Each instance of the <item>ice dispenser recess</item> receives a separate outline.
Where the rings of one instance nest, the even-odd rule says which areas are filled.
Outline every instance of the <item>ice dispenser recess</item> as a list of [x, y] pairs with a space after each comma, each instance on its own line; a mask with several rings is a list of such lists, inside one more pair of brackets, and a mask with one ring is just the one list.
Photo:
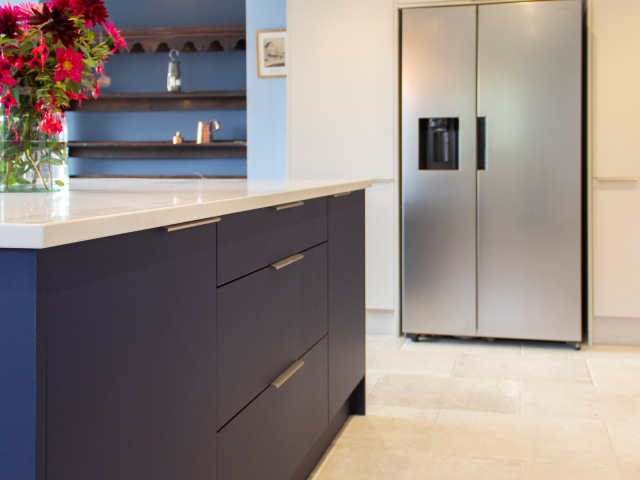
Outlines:
[[459, 118], [419, 118], [419, 170], [459, 170], [458, 151], [458, 142]]

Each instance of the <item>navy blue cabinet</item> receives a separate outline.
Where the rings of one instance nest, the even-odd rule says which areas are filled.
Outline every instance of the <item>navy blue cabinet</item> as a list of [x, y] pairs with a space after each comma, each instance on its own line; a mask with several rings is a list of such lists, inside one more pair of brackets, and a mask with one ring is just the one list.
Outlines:
[[90, 479], [215, 480], [215, 316], [216, 226], [210, 225], [168, 233], [158, 229], [53, 248], [45, 251], [46, 307], [47, 313], [46, 358], [47, 395], [46, 404], [46, 480]]
[[218, 429], [225, 424], [247, 404], [269, 386], [270, 382], [327, 334], [327, 252], [326, 243], [302, 252], [298, 260], [280, 269], [270, 266], [264, 268], [253, 274], [241, 278], [218, 289], [218, 334], [217, 341], [218, 363]]
[[329, 313], [329, 413], [332, 418], [358, 385], [357, 395], [353, 397], [352, 413], [364, 414], [365, 339], [364, 228], [365, 212], [364, 191], [359, 191], [344, 195], [337, 195], [328, 199], [328, 237]]
[[168, 232], [161, 228], [39, 250], [0, 250], [0, 329], [0, 478], [15, 480], [247, 480], [305, 480], [349, 415], [364, 413], [364, 193], [360, 192], [223, 216], [221, 222]]
[[302, 366], [279, 388], [272, 386], [266, 389], [257, 399], [252, 402], [218, 434], [218, 478], [236, 480], [286, 480], [292, 477], [298, 465], [312, 447], [327, 425], [327, 343], [326, 337], [301, 358]]

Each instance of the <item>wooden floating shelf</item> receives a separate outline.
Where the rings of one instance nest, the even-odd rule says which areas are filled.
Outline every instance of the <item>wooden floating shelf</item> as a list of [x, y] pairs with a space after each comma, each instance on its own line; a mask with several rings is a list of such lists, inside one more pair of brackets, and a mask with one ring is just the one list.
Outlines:
[[79, 106], [76, 102], [72, 106], [72, 110], [87, 112], [122, 111], [138, 111], [136, 112], [179, 110], [246, 110], [246, 91], [240, 90], [238, 91], [217, 91], [169, 92], [102, 93], [98, 99], [83, 100]]
[[70, 157], [109, 159], [142, 159], [146, 160], [169, 159], [207, 159], [230, 158], [245, 158], [247, 151], [247, 142], [243, 140], [237, 140], [225, 141], [221, 140], [205, 144], [198, 144], [194, 142], [185, 142], [181, 144], [173, 144], [169, 142], [132, 141], [126, 142], [84, 142], [80, 141], [68, 143]]
[[246, 51], [246, 25], [223, 25], [218, 26], [168, 27], [142, 28], [127, 28], [119, 30], [130, 50], [119, 49], [118, 53], [150, 53], [168, 52], [173, 49], [183, 52], [207, 52], [230, 51]]

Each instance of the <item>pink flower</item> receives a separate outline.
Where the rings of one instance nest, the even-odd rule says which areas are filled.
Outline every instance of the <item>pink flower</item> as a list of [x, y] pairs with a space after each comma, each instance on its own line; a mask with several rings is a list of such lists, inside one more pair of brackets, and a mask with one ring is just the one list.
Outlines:
[[57, 66], [55, 67], [54, 80], [60, 82], [68, 78], [77, 83], [82, 81], [82, 73], [84, 68], [83, 61], [83, 53], [75, 52], [73, 48], [65, 48], [67, 49], [58, 48], [56, 51]]
[[122, 37], [120, 33], [116, 28], [113, 22], [109, 21], [104, 23], [103, 25], [108, 35], [112, 36], [114, 43], [112, 49], [111, 47], [111, 52], [114, 53], [120, 48], [124, 48], [124, 49], [128, 50], [128, 47], [125, 41]]

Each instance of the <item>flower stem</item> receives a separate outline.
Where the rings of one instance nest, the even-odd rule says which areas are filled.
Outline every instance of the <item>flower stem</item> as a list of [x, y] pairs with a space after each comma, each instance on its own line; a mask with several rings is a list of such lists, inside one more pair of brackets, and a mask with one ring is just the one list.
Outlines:
[[12, 165], [12, 161], [10, 157], [7, 158], [5, 177], [5, 191], [8, 192], [9, 190], [9, 184], [11, 169]]
[[45, 190], [49, 191], [50, 189], [45, 180], [40, 170], [35, 162], [32, 157], [29, 151], [25, 151], [25, 154], [29, 161], [33, 167], [36, 173], [40, 179], [45, 189]]

